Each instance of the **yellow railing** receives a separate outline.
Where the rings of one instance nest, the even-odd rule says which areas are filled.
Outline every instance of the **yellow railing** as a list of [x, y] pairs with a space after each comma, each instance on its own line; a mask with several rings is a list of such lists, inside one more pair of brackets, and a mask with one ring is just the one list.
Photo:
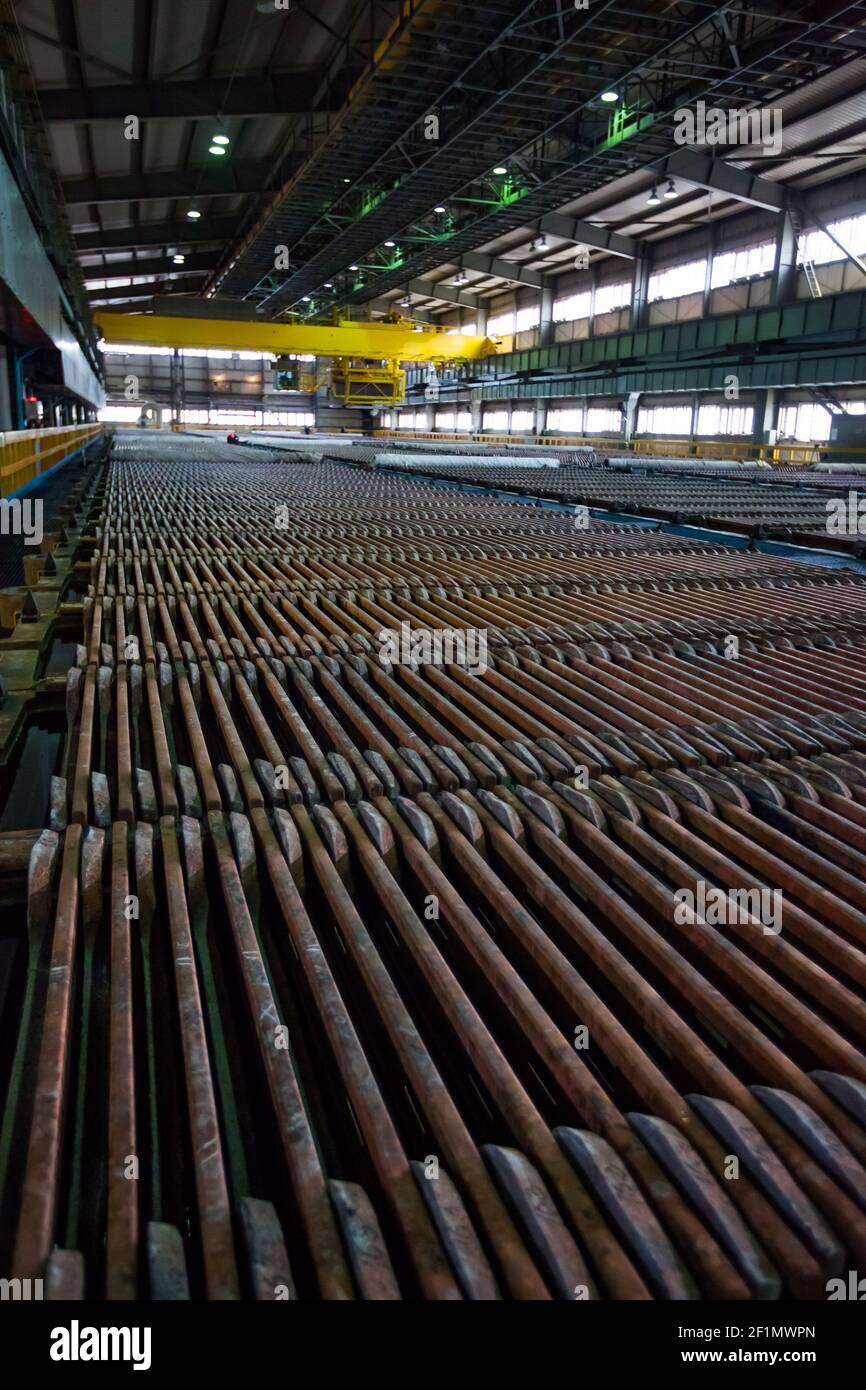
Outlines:
[[50, 469], [90, 440], [104, 432], [104, 426], [97, 424], [37, 429], [0, 433], [0, 496], [8, 497]]

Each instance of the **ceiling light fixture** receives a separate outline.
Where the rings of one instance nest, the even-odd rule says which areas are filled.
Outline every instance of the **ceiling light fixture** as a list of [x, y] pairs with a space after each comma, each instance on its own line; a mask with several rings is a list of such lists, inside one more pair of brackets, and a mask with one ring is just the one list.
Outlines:
[[609, 103], [613, 103], [619, 100], [619, 94], [613, 90], [606, 90], [599, 95], [602, 102]]
[[230, 138], [224, 134], [217, 134], [212, 137], [212, 144], [227, 146], [230, 142]]
[[391, 248], [395, 247], [396, 243], [392, 240], [387, 240], [383, 243], [385, 247]]
[[671, 199], [677, 197], [677, 191], [673, 179], [670, 179], [663, 193], [663, 197], [666, 199]]
[[446, 207], [438, 205], [433, 209], [434, 213], [440, 214], [444, 214], [446, 211]]
[[209, 146], [209, 153], [214, 156], [225, 156], [227, 152], [224, 146], [214, 143]]
[[548, 241], [546, 235], [542, 233], [533, 242], [531, 247], [535, 250], [546, 250], [548, 247]]
[[501, 176], [507, 174], [507, 167], [500, 165], [498, 165], [493, 168], [493, 174]]
[[185, 261], [185, 255], [177, 253], [173, 257], [173, 262], [176, 264], [183, 264]]
[[660, 203], [660, 199], [657, 188], [653, 187], [649, 194], [647, 201], [651, 205], [656, 205]]
[[187, 215], [188, 219], [197, 220], [201, 218], [201, 212], [195, 208], [188, 210]]
[[359, 266], [357, 264], [352, 264], [347, 268], [351, 271], [357, 271], [359, 270]]

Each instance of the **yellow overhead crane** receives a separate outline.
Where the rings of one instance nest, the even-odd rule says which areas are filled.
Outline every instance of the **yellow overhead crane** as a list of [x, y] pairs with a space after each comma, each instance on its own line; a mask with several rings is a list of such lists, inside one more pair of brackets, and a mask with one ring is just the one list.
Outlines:
[[331, 371], [332, 393], [348, 405], [392, 404], [402, 399], [404, 391], [403, 363], [440, 363], [479, 358], [496, 353], [497, 343], [484, 337], [449, 333], [440, 326], [415, 324], [403, 319], [370, 322], [340, 321], [332, 324], [306, 325], [277, 321], [254, 321], [162, 315], [128, 315], [97, 310], [93, 318], [105, 341], [150, 346], [197, 349], [217, 348], [266, 352], [279, 356], [294, 354], [336, 359]]

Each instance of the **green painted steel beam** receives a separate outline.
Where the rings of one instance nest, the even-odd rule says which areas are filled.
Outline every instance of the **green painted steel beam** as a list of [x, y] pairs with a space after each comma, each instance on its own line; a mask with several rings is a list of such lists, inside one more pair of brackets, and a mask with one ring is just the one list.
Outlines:
[[732, 362], [745, 356], [782, 347], [789, 352], [815, 339], [811, 357], [818, 359], [818, 370], [822, 370], [827, 345], [862, 342], [866, 334], [866, 290], [856, 290], [817, 300], [806, 300], [786, 306], [766, 306], [703, 319], [633, 330], [573, 342], [503, 354], [484, 360], [484, 367], [493, 380], [524, 372], [588, 372], [613, 364], [626, 369], [659, 370], [666, 361], [677, 370], [689, 367], [689, 359], [725, 353]]

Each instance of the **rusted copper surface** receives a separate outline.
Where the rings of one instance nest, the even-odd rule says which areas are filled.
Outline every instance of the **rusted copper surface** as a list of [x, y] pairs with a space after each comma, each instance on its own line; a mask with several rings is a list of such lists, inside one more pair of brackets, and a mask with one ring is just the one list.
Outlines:
[[[0, 1142], [0, 1226], [3, 1273], [47, 1280], [51, 1298], [494, 1300], [824, 1298], [827, 1279], [866, 1264], [866, 592], [858, 573], [592, 520], [397, 476], [367, 457], [315, 462], [186, 437], [121, 435], [91, 495], [77, 558], [82, 634], [65, 690], [68, 727], [45, 824], [0, 834], [0, 884], [27, 907]], [[466, 475], [499, 487], [545, 484], [556, 497], [666, 509], [677, 490], [701, 514], [727, 495], [732, 522], [809, 528], [824, 496], [711, 479], [621, 478], [575, 458], [526, 480], [479, 457]]]

